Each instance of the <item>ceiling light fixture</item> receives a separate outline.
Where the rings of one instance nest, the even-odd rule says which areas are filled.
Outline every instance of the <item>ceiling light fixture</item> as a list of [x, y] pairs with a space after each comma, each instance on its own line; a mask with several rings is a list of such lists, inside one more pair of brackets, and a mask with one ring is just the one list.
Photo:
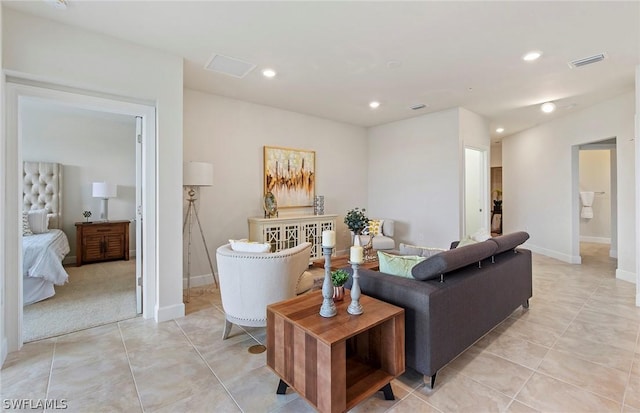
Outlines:
[[556, 109], [556, 105], [552, 102], [544, 102], [540, 107], [543, 113], [550, 113], [554, 111]]
[[373, 109], [375, 109], [379, 107], [380, 106], [380, 102], [377, 101], [373, 101], [369, 103], [369, 107]]
[[504, 128], [500, 127], [499, 126], [496, 130], [497, 133], [502, 133], [504, 132]]
[[266, 78], [271, 78], [275, 77], [277, 73], [276, 74], [275, 70], [267, 68], [262, 71], [263, 76], [268, 77]]
[[538, 51], [530, 51], [522, 57], [523, 60], [529, 62], [534, 61], [538, 59], [542, 56], [542, 52]]

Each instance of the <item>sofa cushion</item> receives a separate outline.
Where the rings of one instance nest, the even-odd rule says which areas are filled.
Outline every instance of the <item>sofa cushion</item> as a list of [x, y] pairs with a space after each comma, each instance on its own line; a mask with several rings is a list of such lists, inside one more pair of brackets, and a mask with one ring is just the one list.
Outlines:
[[454, 249], [445, 251], [428, 258], [424, 261], [416, 265], [412, 270], [413, 277], [419, 280], [425, 280], [438, 279], [440, 275], [478, 262], [495, 254], [498, 245], [488, 240], [483, 242], [479, 242], [472, 245], [460, 246]]
[[379, 271], [387, 274], [399, 276], [407, 278], [412, 278], [411, 269], [417, 264], [425, 260], [425, 257], [415, 256], [406, 256], [389, 254], [382, 251], [378, 251]]
[[[380, 235], [373, 237], [372, 246], [374, 250], [393, 250], [395, 247], [395, 242], [392, 238]], [[369, 241], [370, 237], [369, 235], [360, 235], [360, 241], [361, 245], [367, 245]]]
[[417, 246], [408, 244], [400, 243], [399, 248], [400, 255], [414, 255], [428, 258], [440, 252], [446, 251], [445, 249], [439, 248], [434, 248]]
[[523, 231], [519, 231], [495, 237], [487, 240], [496, 244], [497, 248], [496, 252], [493, 254], [498, 254], [515, 248], [519, 245], [525, 242], [529, 238], [529, 234]]

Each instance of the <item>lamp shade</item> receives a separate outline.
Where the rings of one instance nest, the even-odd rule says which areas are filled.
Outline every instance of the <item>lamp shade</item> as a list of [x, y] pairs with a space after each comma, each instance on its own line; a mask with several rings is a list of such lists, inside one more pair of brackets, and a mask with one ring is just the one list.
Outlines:
[[188, 162], [184, 162], [183, 167], [183, 186], [213, 186], [213, 166], [211, 163], [190, 161]]
[[111, 198], [115, 198], [117, 195], [117, 185], [104, 182], [94, 182], [92, 188], [92, 196], [98, 198], [106, 199]]

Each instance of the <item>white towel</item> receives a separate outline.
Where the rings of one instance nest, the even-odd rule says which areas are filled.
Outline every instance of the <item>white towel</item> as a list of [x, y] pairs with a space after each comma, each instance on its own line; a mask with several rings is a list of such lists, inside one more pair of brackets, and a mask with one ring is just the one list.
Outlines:
[[583, 206], [581, 212], [581, 218], [590, 219], [594, 218], [593, 211], [592, 207], [595, 193], [591, 191], [580, 192], [580, 196]]

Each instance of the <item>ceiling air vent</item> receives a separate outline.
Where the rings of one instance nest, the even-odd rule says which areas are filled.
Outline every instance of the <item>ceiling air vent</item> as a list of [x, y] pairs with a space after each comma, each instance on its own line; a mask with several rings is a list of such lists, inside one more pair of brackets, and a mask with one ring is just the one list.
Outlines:
[[224, 74], [238, 78], [243, 78], [256, 67], [256, 65], [234, 58], [218, 54], [214, 54], [205, 66], [205, 69]]
[[580, 67], [599, 62], [605, 59], [606, 55], [604, 53], [600, 53], [602, 54], [599, 54], [580, 59], [569, 62], [569, 67], [574, 68]]
[[415, 110], [419, 110], [427, 107], [427, 105], [423, 104], [417, 104], [410, 106], [410, 109]]

